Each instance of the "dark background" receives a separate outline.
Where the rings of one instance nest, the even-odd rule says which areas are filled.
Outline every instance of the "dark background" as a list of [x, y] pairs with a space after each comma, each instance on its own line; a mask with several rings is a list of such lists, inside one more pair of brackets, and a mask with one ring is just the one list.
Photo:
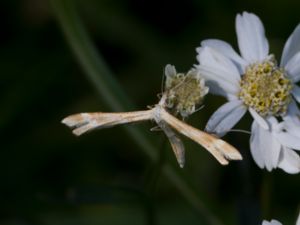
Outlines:
[[[284, 224], [294, 224], [299, 211], [299, 175], [289, 175], [279, 170], [269, 173], [258, 168], [250, 156], [248, 146], [249, 134], [230, 133], [224, 138], [240, 149], [245, 161], [233, 162], [227, 167], [222, 167], [201, 147], [186, 139], [186, 167], [179, 170], [174, 156], [162, 133], [149, 131], [155, 125], [150, 122], [129, 126], [136, 127], [152, 141], [157, 158], [153, 161], [122, 126], [93, 132], [78, 138], [72, 135], [70, 130], [60, 123], [61, 119], [70, 114], [87, 111], [113, 111], [114, 109], [88, 77], [80, 59], [70, 47], [70, 41], [63, 33], [57, 11], [60, 4], [41, 0], [1, 0], [0, 5], [0, 128], [1, 135], [0, 160], [0, 224], [8, 225], [41, 224], [75, 225], [80, 224], [105, 224], [109, 225], [124, 224], [182, 224], [244, 224], [260, 224], [262, 219], [276, 218]], [[196, 48], [204, 38], [221, 38], [237, 47], [234, 23], [236, 14], [245, 10], [256, 13], [264, 23], [272, 52], [279, 58], [285, 41], [299, 22], [300, 1], [266, 1], [254, 0], [242, 1], [204, 0], [175, 1], [169, 0], [89, 0], [67, 1], [67, 7], [75, 5], [81, 21], [93, 43], [93, 47], [104, 59], [123, 91], [134, 104], [126, 107], [131, 110], [140, 110], [156, 103], [160, 92], [164, 66], [169, 63], [176, 65], [179, 72], [188, 71], [196, 62]], [[206, 107], [187, 121], [202, 130], [208, 118], [225, 99], [209, 95], [204, 103]], [[179, 184], [171, 180], [164, 167], [171, 164], [172, 171], [180, 177]], [[248, 130], [251, 122], [249, 115], [238, 127]], [[188, 192], [182, 189], [184, 183], [197, 195], [187, 197]], [[193, 204], [194, 200], [203, 204]], [[119, 90], [109, 90], [114, 93]]]

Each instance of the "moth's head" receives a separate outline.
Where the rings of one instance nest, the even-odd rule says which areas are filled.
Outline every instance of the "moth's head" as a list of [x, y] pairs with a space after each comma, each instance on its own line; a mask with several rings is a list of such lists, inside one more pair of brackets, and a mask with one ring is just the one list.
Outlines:
[[166, 79], [165, 80], [164, 93], [166, 96], [166, 107], [173, 111], [177, 114], [178, 112], [182, 117], [186, 117], [194, 113], [197, 108], [201, 103], [204, 97], [208, 92], [209, 88], [205, 85], [205, 81], [198, 72], [194, 69], [192, 69], [185, 74], [183, 73], [177, 73], [175, 66], [168, 64], [165, 68], [165, 75]]

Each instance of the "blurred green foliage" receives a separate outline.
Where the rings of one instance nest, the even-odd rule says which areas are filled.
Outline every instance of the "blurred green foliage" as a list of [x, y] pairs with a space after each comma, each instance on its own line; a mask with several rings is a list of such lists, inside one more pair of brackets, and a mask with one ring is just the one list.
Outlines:
[[[151, 123], [132, 125], [145, 132], [156, 148], [157, 161], [150, 160], [122, 127], [96, 131], [79, 138], [74, 137], [69, 130], [60, 123], [61, 119], [70, 114], [85, 111], [112, 111], [111, 107], [91, 82], [82, 66], [73, 53], [59, 25], [51, 4], [45, 0], [2, 0], [0, 4], [0, 104], [0, 128], [2, 144], [0, 154], [0, 224], [10, 225], [29, 224], [105, 224], [110, 225], [125, 224], [210, 224], [183, 196], [182, 190], [164, 176], [162, 171], [166, 162], [171, 163], [173, 169], [187, 185], [197, 192], [197, 196], [205, 205], [205, 209], [225, 224], [258, 224], [261, 219], [275, 218], [286, 224], [294, 224], [299, 208], [300, 175], [288, 175], [279, 170], [269, 173], [260, 170], [249, 155], [248, 144], [249, 135], [230, 133], [225, 138], [239, 148], [245, 159], [241, 162], [234, 162], [223, 168], [202, 148], [186, 139], [186, 168], [179, 169], [169, 146], [162, 144], [166, 138], [159, 132], [150, 132]], [[278, 57], [286, 39], [300, 20], [299, 15], [300, 2], [295, 0], [276, 1], [192, 0], [188, 1], [154, 0], [73, 0], [82, 21], [96, 47], [123, 90], [134, 104], [130, 110], [143, 109], [156, 103], [160, 92], [164, 65], [175, 64], [179, 71], [187, 71], [196, 61], [195, 47], [205, 38], [218, 38], [226, 40], [236, 46], [234, 23], [236, 13], [246, 10], [258, 14], [264, 23], [272, 50]], [[189, 122], [202, 130], [210, 115], [223, 101], [220, 97], [210, 96], [204, 102], [205, 108], [191, 117]], [[249, 130], [249, 120], [245, 119], [239, 126]]]

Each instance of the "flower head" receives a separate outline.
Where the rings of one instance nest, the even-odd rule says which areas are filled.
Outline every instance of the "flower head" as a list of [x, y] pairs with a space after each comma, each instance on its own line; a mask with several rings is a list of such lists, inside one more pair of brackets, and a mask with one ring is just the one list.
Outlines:
[[177, 73], [175, 66], [170, 65], [168, 64], [165, 68], [165, 74], [166, 78], [165, 85], [165, 91], [167, 96], [166, 103], [166, 107], [176, 112], [174, 114], [180, 113], [181, 117], [186, 117], [190, 115], [195, 112], [196, 108], [202, 101], [204, 97], [208, 92], [209, 88], [205, 85], [205, 81], [195, 69], [192, 69], [185, 74], [183, 73]]
[[262, 116], [281, 116], [286, 114], [288, 106], [292, 99], [290, 94], [292, 87], [292, 82], [288, 78], [286, 72], [282, 68], [278, 68], [275, 61], [274, 56], [271, 55], [270, 59], [267, 59], [260, 63], [251, 64], [247, 67], [243, 76], [240, 83], [240, 88], [239, 97], [243, 102], [247, 106], [252, 108]]
[[[296, 173], [300, 172], [300, 158], [293, 149], [300, 150], [300, 143], [299, 134], [295, 131], [300, 129], [299, 111], [295, 102], [300, 102], [300, 89], [296, 84], [300, 79], [300, 25], [298, 25], [285, 44], [281, 60], [278, 65], [274, 55], [269, 53], [269, 45], [265, 35], [263, 24], [257, 16], [251, 13], [243, 12], [242, 15], [238, 14], [236, 18], [236, 29], [239, 49], [241, 55], [237, 54], [229, 44], [221, 40], [211, 39], [203, 41], [197, 51], [198, 53], [197, 58], [200, 64], [196, 66], [199, 73], [205, 78], [212, 93], [224, 96], [228, 99], [228, 102], [219, 108], [212, 116], [208, 122], [206, 129], [221, 136], [227, 133], [243, 116], [248, 110], [254, 119], [252, 127], [252, 133], [250, 141], [251, 152], [256, 163], [262, 168], [266, 168], [270, 171], [274, 168], [279, 167], [289, 173]], [[293, 139], [293, 146], [289, 145]]]

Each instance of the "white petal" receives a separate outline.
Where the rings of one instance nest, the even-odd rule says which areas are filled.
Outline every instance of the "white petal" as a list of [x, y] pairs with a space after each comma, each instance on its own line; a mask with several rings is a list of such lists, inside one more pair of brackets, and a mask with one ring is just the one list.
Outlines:
[[215, 39], [208, 39], [201, 42], [201, 45], [205, 47], [206, 46], [210, 47], [218, 51], [227, 57], [235, 62], [235, 63], [239, 68], [241, 74], [243, 74], [247, 63], [244, 59], [240, 57], [232, 47], [230, 44], [221, 40]]
[[234, 100], [236, 101], [231, 101], [226, 103], [219, 108], [210, 118], [206, 126], [205, 130], [218, 135], [218, 136], [222, 136], [226, 134], [241, 118], [245, 113], [246, 109], [241, 100]]
[[288, 106], [287, 114], [290, 116], [294, 117], [298, 117], [300, 116], [300, 112], [296, 103], [293, 99], [290, 104]]
[[226, 86], [226, 83], [221, 82], [221, 87], [220, 84], [219, 85], [220, 81], [216, 81], [206, 78], [203, 76], [206, 80], [205, 83], [209, 88], [209, 92], [213, 94], [218, 95], [225, 97], [228, 101], [237, 99], [236, 93], [230, 93], [226, 91], [226, 90], [230, 89]]
[[292, 118], [287, 116], [286, 118], [285, 116], [285, 121], [283, 122], [283, 126], [286, 131], [290, 134], [299, 138], [300, 138], [300, 123], [299, 119], [296, 119], [296, 120]]
[[[283, 151], [281, 152], [280, 159], [278, 167], [282, 169], [286, 172], [292, 174], [299, 173], [300, 171], [300, 158], [298, 154], [294, 151], [288, 148], [283, 148]], [[297, 223], [298, 225], [298, 222]]]
[[271, 222], [267, 221], [264, 220], [262, 224], [263, 225], [270, 225], [270, 223]]
[[237, 67], [236, 66], [232, 61], [221, 53], [209, 47], [201, 47], [196, 49], [199, 54], [197, 55], [197, 59], [201, 65], [199, 66], [203, 65], [209, 67], [210, 67], [222, 74], [223, 77], [232, 82], [237, 83], [240, 81], [240, 74]]
[[263, 169], [265, 165], [264, 160], [264, 156], [262, 153], [260, 145], [260, 141], [259, 136], [260, 138], [259, 132], [260, 134], [260, 128], [258, 124], [254, 121], [253, 120], [251, 131], [250, 144], [250, 148], [252, 156], [257, 165], [262, 169]]
[[[293, 82], [294, 83], [298, 82], [300, 79], [300, 52], [298, 52], [290, 59], [284, 67], [288, 74], [288, 75]], [[300, 40], [299, 43], [300, 45]]]
[[222, 136], [226, 134], [226, 132], [228, 132], [245, 114], [247, 110], [247, 108], [243, 105], [240, 106], [236, 108], [231, 112], [215, 127], [214, 132], [215, 133], [219, 136]]
[[278, 126], [278, 124], [279, 124], [277, 119], [273, 116], [270, 116], [266, 118], [266, 121], [270, 124], [272, 128]]
[[294, 100], [293, 99], [289, 105], [287, 113], [283, 118], [284, 121], [282, 123], [285, 130], [289, 133], [300, 138], [300, 120], [299, 118], [300, 112]]
[[254, 159], [257, 164], [258, 164], [260, 168], [266, 167], [268, 171], [271, 171], [272, 169], [277, 167], [280, 153], [281, 146], [279, 142], [274, 138], [271, 132], [271, 131], [263, 129], [264, 128], [260, 127], [256, 121], [254, 121], [252, 127], [252, 133], [250, 141], [251, 152]]
[[282, 225], [282, 223], [278, 222], [280, 221], [274, 220], [273, 220], [269, 222], [264, 220], [262, 225]]
[[[271, 160], [272, 162], [273, 168], [276, 168], [278, 164], [279, 160], [280, 154], [282, 147], [281, 143], [277, 140], [275, 135], [278, 131], [276, 130], [280, 130], [283, 128], [279, 129], [279, 127], [282, 127], [280, 123], [278, 123], [277, 119], [274, 117], [269, 117], [267, 120], [272, 128], [271, 131], [264, 131], [266, 132], [271, 136], [272, 142], [273, 143], [268, 146], [270, 149]], [[275, 131], [274, 133], [274, 129], [275, 127]]]
[[199, 65], [197, 69], [198, 71], [205, 80], [211, 82], [207, 82], [206, 85], [209, 86], [210, 90], [212, 91], [216, 89], [221, 88], [224, 93], [228, 93], [236, 96], [240, 89], [238, 82], [234, 82], [227, 80], [229, 79], [224, 78], [222, 71], [219, 71], [213, 68], [202, 65]]
[[257, 113], [254, 109], [250, 108], [249, 107], [249, 111], [252, 116], [259, 125], [263, 128], [267, 130], [269, 129], [269, 125], [267, 121]]
[[296, 53], [300, 51], [300, 47], [299, 43], [300, 37], [300, 24], [299, 24], [290, 36], [285, 44], [282, 56], [280, 65], [283, 67], [285, 67], [285, 66], [288, 62]]
[[228, 93], [227, 97], [228, 101], [240, 100], [239, 99], [237, 95], [233, 95]]
[[299, 214], [296, 224], [296, 225], [300, 225], [300, 214]]
[[262, 133], [265, 133], [261, 136], [263, 144], [262, 146], [264, 150], [264, 156], [266, 168], [270, 171], [274, 168], [277, 168], [279, 160], [280, 153], [282, 148], [279, 142], [269, 133], [271, 131], [267, 131], [262, 129]]
[[221, 88], [218, 83], [217, 81], [209, 80], [207, 79], [205, 83], [207, 84], [205, 85], [209, 87], [209, 92], [213, 94], [222, 96], [228, 99], [230, 94], [223, 89], [225, 88]]
[[271, 225], [282, 225], [282, 223], [280, 223], [280, 222], [276, 220], [272, 220], [271, 223]]
[[278, 133], [274, 133], [274, 134], [279, 142], [284, 146], [287, 147], [294, 149], [300, 150], [300, 138], [289, 133], [285, 132], [280, 132]]
[[254, 63], [255, 62], [264, 60], [267, 56], [269, 51], [269, 47], [268, 42], [265, 36], [265, 33], [263, 25], [259, 18], [255, 15], [251, 13], [243, 12], [243, 15], [238, 14], [236, 18], [236, 30], [238, 39], [238, 43], [239, 47], [242, 57], [250, 63]]
[[175, 66], [168, 64], [165, 66], [165, 73], [166, 77], [171, 77], [176, 75], [177, 74]]
[[294, 85], [292, 90], [292, 94], [295, 99], [299, 104], [300, 102], [300, 87], [296, 85]]

